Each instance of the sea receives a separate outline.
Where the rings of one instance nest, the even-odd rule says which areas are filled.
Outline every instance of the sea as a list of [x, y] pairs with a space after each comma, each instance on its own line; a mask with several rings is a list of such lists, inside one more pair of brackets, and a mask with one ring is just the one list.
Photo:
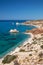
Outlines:
[[[31, 30], [37, 27], [33, 26], [29, 25], [30, 26], [22, 25], [16, 25], [17, 21], [19, 23], [26, 22], [26, 20], [0, 20], [0, 58], [1, 58], [14, 49], [22, 44], [26, 39], [30, 38], [30, 35], [26, 34], [23, 33], [27, 30]], [[20, 32], [16, 33], [12, 33], [8, 32], [12, 29], [16, 29]]]

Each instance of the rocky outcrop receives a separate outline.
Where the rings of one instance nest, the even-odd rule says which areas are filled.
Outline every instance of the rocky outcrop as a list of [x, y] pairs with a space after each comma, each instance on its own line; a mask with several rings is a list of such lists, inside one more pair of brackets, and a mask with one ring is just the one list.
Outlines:
[[39, 34], [43, 33], [43, 28], [36, 28], [34, 29], [25, 31], [28, 33], [30, 33], [30, 32], [35, 35], [38, 34]]
[[15, 33], [19, 32], [19, 31], [15, 29], [12, 29], [8, 32]]

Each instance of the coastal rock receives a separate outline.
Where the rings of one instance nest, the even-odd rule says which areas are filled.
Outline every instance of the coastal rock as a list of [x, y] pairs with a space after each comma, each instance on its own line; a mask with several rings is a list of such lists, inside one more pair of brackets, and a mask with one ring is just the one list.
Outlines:
[[12, 29], [8, 32], [15, 33], [20, 32], [16, 29]]

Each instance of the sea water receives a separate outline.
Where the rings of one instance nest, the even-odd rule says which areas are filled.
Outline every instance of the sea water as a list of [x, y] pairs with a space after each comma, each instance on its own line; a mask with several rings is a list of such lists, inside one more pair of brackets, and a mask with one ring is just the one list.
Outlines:
[[[26, 22], [23, 20], [0, 20], [0, 58], [1, 58], [5, 55], [12, 50], [13, 50], [14, 47], [14, 49], [21, 44], [28, 38], [30, 38], [30, 35], [29, 35], [22, 33], [26, 31], [26, 30], [30, 30], [36, 27], [34, 26], [30, 26], [32, 25], [27, 26], [23, 25], [16, 25], [16, 22], [22, 23], [20, 22]], [[16, 29], [20, 32], [18, 33], [12, 33], [8, 32], [12, 29]]]

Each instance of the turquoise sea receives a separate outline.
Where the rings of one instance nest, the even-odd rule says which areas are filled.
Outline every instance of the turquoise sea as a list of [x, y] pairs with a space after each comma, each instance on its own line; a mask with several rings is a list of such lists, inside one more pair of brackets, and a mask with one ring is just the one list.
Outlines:
[[[30, 26], [32, 25], [27, 26], [23, 25], [16, 25], [16, 22], [22, 23], [20, 22], [25, 22], [27, 20], [0, 20], [0, 58], [1, 58], [9, 52], [14, 49], [21, 44], [28, 38], [30, 38], [30, 35], [25, 34], [22, 32], [25, 32], [27, 30], [31, 30], [36, 27], [34, 26]], [[19, 30], [19, 33], [11, 33], [13, 34], [9, 33], [10, 28], [11, 29], [15, 29]]]

